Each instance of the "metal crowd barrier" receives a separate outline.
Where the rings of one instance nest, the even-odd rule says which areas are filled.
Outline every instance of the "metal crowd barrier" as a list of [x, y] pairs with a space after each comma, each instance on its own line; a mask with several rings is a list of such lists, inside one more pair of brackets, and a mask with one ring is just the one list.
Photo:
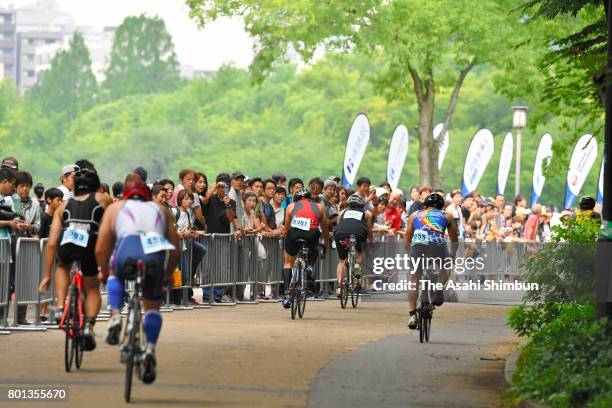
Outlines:
[[[12, 330], [44, 331], [47, 328], [40, 324], [40, 297], [38, 294], [38, 287], [40, 282], [42, 266], [41, 244], [38, 238], [29, 238], [19, 237], [16, 242], [15, 269], [15, 289], [14, 320]], [[35, 305], [35, 320], [33, 324], [29, 325], [19, 325], [18, 320], [18, 306], [27, 306], [30, 305]]]
[[10, 331], [2, 330], [7, 327], [9, 308], [9, 285], [10, 263], [10, 242], [9, 238], [2, 238], [0, 241], [0, 310], [2, 311], [2, 315], [0, 319], [0, 334], [10, 334]]

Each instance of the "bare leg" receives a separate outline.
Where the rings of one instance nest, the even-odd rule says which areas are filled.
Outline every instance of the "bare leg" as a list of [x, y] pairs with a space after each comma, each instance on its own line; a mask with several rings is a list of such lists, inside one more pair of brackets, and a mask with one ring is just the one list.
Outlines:
[[416, 273], [411, 273], [411, 279], [410, 279], [413, 284], [414, 289], [409, 289], [408, 294], [408, 302], [409, 310], [411, 311], [416, 309], [416, 302], [418, 297], [419, 281], [421, 274], [420, 272], [414, 272]]
[[337, 273], [337, 278], [339, 286], [343, 281], [346, 262], [346, 260], [339, 260], [336, 273]]
[[58, 265], [55, 271], [54, 278], [55, 289], [57, 301], [56, 304], [56, 308], [63, 309], [65, 302], [67, 293], [67, 289], [69, 284], [69, 273], [71, 265], [63, 266], [65, 265]]
[[85, 313], [86, 317], [96, 317], [100, 310], [101, 300], [99, 289], [99, 281], [97, 276], [84, 276], [84, 284], [86, 292]]

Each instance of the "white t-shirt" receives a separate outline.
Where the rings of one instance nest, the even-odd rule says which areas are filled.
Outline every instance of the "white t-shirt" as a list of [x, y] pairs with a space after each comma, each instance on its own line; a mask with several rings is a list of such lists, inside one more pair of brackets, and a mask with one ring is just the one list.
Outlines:
[[66, 201], [73, 197], [74, 197], [74, 192], [69, 191], [68, 188], [63, 185], [56, 187], [63, 192], [63, 201]]

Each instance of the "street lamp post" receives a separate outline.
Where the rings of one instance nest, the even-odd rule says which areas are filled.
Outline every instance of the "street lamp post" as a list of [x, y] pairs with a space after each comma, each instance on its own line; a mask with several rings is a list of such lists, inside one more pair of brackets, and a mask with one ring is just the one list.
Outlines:
[[521, 129], [526, 127], [528, 106], [513, 106], [512, 125], [516, 132], [516, 143], [515, 176], [515, 197], [520, 195], [520, 186], [521, 152]]

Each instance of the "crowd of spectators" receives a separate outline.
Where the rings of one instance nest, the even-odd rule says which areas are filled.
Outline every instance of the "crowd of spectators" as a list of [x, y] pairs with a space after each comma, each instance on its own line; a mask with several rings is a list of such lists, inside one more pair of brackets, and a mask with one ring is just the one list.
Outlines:
[[[339, 177], [333, 176], [324, 180], [318, 177], [305, 181], [299, 178], [289, 178], [279, 172], [268, 178], [248, 177], [240, 171], [218, 174], [211, 184], [205, 174], [191, 169], [182, 169], [178, 175], [178, 184], [170, 179], [158, 179], [151, 183], [145, 168], [139, 167], [127, 176], [149, 184], [155, 202], [172, 209], [180, 238], [195, 238], [207, 233], [279, 237], [284, 234], [285, 209], [292, 201], [292, 196], [298, 189], [307, 188], [315, 199], [325, 206], [332, 233], [349, 196], [356, 193], [365, 199], [367, 210], [372, 210], [374, 215], [373, 233], [378, 240], [395, 239], [403, 235], [409, 215], [422, 208], [425, 197], [431, 193], [439, 193], [446, 201], [446, 210], [457, 222], [460, 238], [468, 242], [548, 242], [551, 237], [551, 226], [559, 223], [562, 216], [571, 215], [573, 210], [558, 212], [539, 204], [528, 207], [526, 199], [519, 195], [509, 202], [503, 195], [486, 197], [475, 191], [463, 196], [459, 188], [448, 192], [428, 186], [413, 186], [407, 191], [393, 189], [386, 181], [375, 187], [367, 177], [358, 178], [353, 189], [341, 186]], [[46, 189], [39, 183], [34, 186], [34, 198], [30, 195], [33, 185], [32, 174], [20, 169], [16, 157], [4, 157], [0, 171], [0, 237], [48, 237], [52, 216], [61, 203], [73, 196], [75, 172], [82, 168], [94, 168], [87, 159], [63, 166], [58, 179], [59, 185]], [[101, 188], [116, 200], [121, 200], [124, 181], [115, 181], [110, 188], [106, 183]], [[208, 248], [195, 242], [191, 261], [193, 270], [205, 255]], [[14, 280], [14, 266], [11, 270], [11, 285]], [[14, 252], [15, 238], [11, 241]], [[190, 269], [183, 265], [182, 270]]]

